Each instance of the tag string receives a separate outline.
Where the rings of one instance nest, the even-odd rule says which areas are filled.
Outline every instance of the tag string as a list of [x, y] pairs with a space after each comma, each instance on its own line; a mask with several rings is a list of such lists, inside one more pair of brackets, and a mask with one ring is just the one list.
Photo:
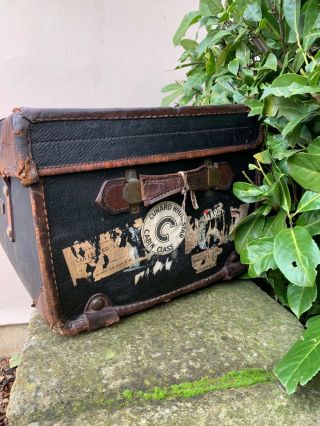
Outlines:
[[192, 189], [190, 189], [189, 185], [188, 185], [186, 173], [182, 171], [177, 172], [179, 173], [183, 180], [183, 187], [181, 193], [183, 196], [182, 208], [185, 212], [185, 207], [188, 190], [190, 192], [190, 196], [192, 205], [194, 209], [198, 209], [199, 208], [196, 197], [195, 191]]

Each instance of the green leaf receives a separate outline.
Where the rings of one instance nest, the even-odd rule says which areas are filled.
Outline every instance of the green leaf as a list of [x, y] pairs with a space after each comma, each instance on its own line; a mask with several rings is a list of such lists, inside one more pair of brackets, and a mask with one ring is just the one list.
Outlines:
[[[298, 73], [300, 69], [304, 63], [304, 54], [302, 50], [300, 49], [299, 48], [296, 52], [294, 59], [291, 65], [291, 69], [295, 72]], [[296, 41], [297, 40], [292, 41], [295, 43]], [[295, 39], [295, 35], [293, 32], [294, 37]]]
[[245, 100], [245, 105], [249, 107], [250, 109], [250, 111], [249, 116], [260, 115], [262, 114], [263, 108], [263, 103], [258, 100], [247, 100], [246, 102]]
[[309, 0], [307, 3], [307, 7], [305, 13], [304, 21], [303, 34], [303, 44], [305, 49], [308, 50], [311, 46], [315, 40], [314, 38], [306, 37], [311, 34], [312, 30], [313, 30], [320, 12], [319, 0]]
[[180, 44], [185, 50], [189, 50], [196, 49], [198, 45], [199, 44], [195, 41], [191, 39], [185, 39], [181, 40]]
[[276, 216], [268, 217], [266, 220], [265, 225], [263, 230], [263, 234], [267, 237], [275, 237], [282, 229], [286, 228], [286, 218], [287, 216], [285, 211], [281, 210]]
[[234, 58], [230, 63], [229, 61], [228, 67], [229, 71], [234, 75], [236, 76], [238, 72], [239, 68], [239, 60], [238, 58]]
[[260, 201], [265, 198], [268, 192], [269, 187], [265, 185], [259, 187], [255, 185], [244, 182], [236, 182], [233, 186], [233, 191], [237, 198], [246, 203], [248, 203]]
[[315, 285], [312, 287], [303, 287], [297, 286], [293, 284], [289, 284], [287, 291], [287, 297], [288, 303], [290, 308], [298, 318], [305, 312], [309, 310], [317, 296], [317, 286]]
[[307, 148], [308, 153], [313, 154], [320, 154], [320, 137], [318, 137], [312, 141], [308, 146], [308, 150]]
[[266, 164], [271, 164], [271, 160], [269, 151], [268, 150], [264, 150], [264, 151], [259, 152], [254, 155], [254, 157], [259, 163]]
[[179, 83], [175, 82], [176, 83], [172, 83], [165, 86], [161, 89], [161, 92], [164, 93], [174, 91], [181, 88], [181, 85]]
[[261, 69], [270, 69], [276, 71], [277, 69], [277, 58], [273, 53], [269, 53], [269, 54], [265, 62], [262, 66]]
[[235, 233], [235, 248], [239, 254], [246, 244], [255, 239], [259, 238], [262, 234], [263, 226], [264, 228], [265, 218], [260, 214], [251, 214], [236, 228]]
[[173, 92], [169, 95], [163, 98], [161, 105], [162, 107], [170, 105], [174, 100], [182, 94], [182, 88], [180, 91], [180, 89]]
[[284, 128], [282, 132], [282, 135], [285, 137], [290, 133], [302, 122], [309, 119], [313, 118], [316, 114], [316, 112], [309, 112], [305, 113], [302, 113], [294, 119], [288, 122]]
[[320, 154], [298, 153], [288, 159], [288, 166], [290, 174], [295, 181], [297, 182], [305, 189], [317, 192], [320, 192]]
[[213, 74], [215, 70], [216, 67], [214, 54], [213, 53], [211, 49], [205, 54], [206, 62], [206, 74], [209, 75]]
[[292, 29], [297, 36], [298, 39], [299, 37], [299, 30], [300, 10], [301, 4], [300, 0], [284, 0], [283, 3], [283, 10], [285, 17], [286, 21], [291, 29]]
[[297, 225], [296, 227], [282, 230], [275, 238], [274, 245], [274, 258], [278, 267], [285, 277], [292, 283], [302, 287], [313, 287], [317, 275], [316, 268], [320, 261], [320, 252], [318, 247], [308, 232], [303, 228]]
[[189, 27], [194, 24], [200, 19], [201, 15], [198, 11], [192, 11], [185, 15], [178, 28], [173, 38], [173, 42], [175, 46], [179, 45], [181, 41], [185, 35]]
[[314, 210], [320, 209], [320, 193], [318, 193], [310, 191], [306, 191], [301, 198], [297, 208], [296, 213], [304, 212]]
[[241, 91], [236, 90], [233, 94], [233, 99], [236, 104], [243, 104], [245, 102], [246, 98], [242, 93], [239, 92]]
[[294, 393], [299, 383], [304, 386], [311, 378], [315, 376], [320, 369], [320, 316], [317, 316], [310, 319], [307, 323], [307, 329], [304, 333], [302, 338], [297, 341], [288, 352], [275, 367], [275, 373], [281, 382], [286, 388], [288, 394]]
[[209, 16], [214, 15], [221, 11], [222, 8], [220, 0], [200, 0], [200, 4], [199, 9], [202, 15], [207, 16]]
[[19, 354], [15, 354], [10, 358], [9, 363], [10, 368], [15, 368], [19, 366], [21, 362], [22, 358], [21, 354], [17, 353]]
[[320, 209], [315, 211], [302, 213], [299, 217], [296, 223], [298, 226], [302, 226], [311, 236], [318, 235], [320, 234]]
[[266, 38], [266, 44], [269, 49], [277, 50], [281, 48], [281, 47], [280, 43], [276, 40], [272, 38], [268, 38], [267, 40]]
[[243, 16], [244, 19], [250, 21], [255, 22], [259, 22], [262, 18], [262, 14], [260, 5], [257, 3], [252, 3], [248, 5], [244, 11]]
[[266, 144], [271, 153], [274, 158], [280, 160], [284, 158], [288, 148], [288, 144], [286, 140], [284, 139], [282, 135], [268, 135], [266, 142]]
[[243, 66], [249, 65], [250, 61], [250, 50], [246, 43], [242, 42], [236, 51], [236, 56], [239, 60], [240, 65]]
[[273, 247], [274, 237], [260, 237], [260, 238], [250, 242], [249, 244], [245, 246], [243, 250], [240, 251], [241, 258], [241, 262], [249, 265], [248, 273], [251, 278], [260, 277], [262, 273], [271, 269], [276, 269], [277, 266], [274, 260], [273, 253]]
[[291, 206], [291, 198], [285, 176], [281, 176], [276, 182], [274, 185], [274, 189], [272, 193], [274, 199], [279, 206], [289, 215]]
[[265, 119], [264, 122], [265, 123], [276, 129], [280, 132], [281, 132], [287, 123], [287, 122], [288, 121], [283, 118], [277, 118], [269, 117]]
[[312, 93], [318, 93], [320, 90], [320, 86], [310, 86], [307, 78], [303, 76], [292, 73], [286, 73], [288, 74], [283, 74], [276, 78], [269, 87], [265, 88], [263, 93], [260, 99], [263, 99], [270, 95], [279, 96], [289, 97], [294, 95]]
[[285, 98], [281, 97], [281, 98], [276, 97], [275, 99], [275, 103], [278, 109], [278, 116], [283, 116], [289, 121], [294, 119], [298, 117], [303, 111], [301, 111], [301, 103], [296, 101], [295, 98]]
[[267, 278], [274, 290], [276, 295], [280, 302], [284, 305], [288, 305], [287, 298], [287, 286], [288, 282], [279, 269], [274, 269], [276, 270], [270, 270], [267, 274]]
[[268, 0], [262, 0], [261, 3], [261, 7], [263, 15], [268, 22], [273, 32], [277, 33], [279, 30], [279, 25], [273, 13], [270, 9], [270, 4]]

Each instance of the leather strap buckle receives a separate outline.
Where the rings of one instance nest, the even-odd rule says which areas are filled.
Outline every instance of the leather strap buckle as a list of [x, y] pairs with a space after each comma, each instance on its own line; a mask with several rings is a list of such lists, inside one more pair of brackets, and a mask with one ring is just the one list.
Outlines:
[[132, 213], [139, 213], [139, 205], [142, 201], [141, 188], [141, 183], [137, 176], [136, 170], [131, 169], [126, 171], [125, 178], [127, 182], [123, 189], [122, 198], [128, 203], [129, 207], [129, 211]]
[[103, 185], [95, 202], [111, 214], [116, 214], [129, 211], [134, 214], [138, 213], [141, 203], [146, 207], [150, 206], [157, 202], [179, 193], [183, 193], [184, 188], [193, 191], [214, 189], [217, 190], [228, 190], [232, 183], [234, 175], [231, 168], [228, 163], [219, 162], [221, 163], [205, 164], [195, 169], [176, 173], [160, 175], [140, 175], [139, 178], [136, 171], [132, 169], [126, 171], [125, 177], [107, 181]]

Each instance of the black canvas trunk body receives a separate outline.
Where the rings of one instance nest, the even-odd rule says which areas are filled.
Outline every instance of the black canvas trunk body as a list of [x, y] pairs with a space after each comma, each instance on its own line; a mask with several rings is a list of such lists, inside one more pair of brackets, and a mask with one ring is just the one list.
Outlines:
[[71, 335], [116, 323], [121, 317], [150, 307], [219, 280], [228, 280], [245, 270], [235, 253], [230, 234], [238, 222], [248, 214], [248, 207], [233, 196], [232, 187], [234, 181], [243, 180], [242, 175], [262, 139], [261, 129], [256, 119], [248, 116], [245, 106], [199, 107], [103, 110], [78, 110], [16, 109], [11, 116], [0, 122], [0, 242], [41, 314], [57, 333]]

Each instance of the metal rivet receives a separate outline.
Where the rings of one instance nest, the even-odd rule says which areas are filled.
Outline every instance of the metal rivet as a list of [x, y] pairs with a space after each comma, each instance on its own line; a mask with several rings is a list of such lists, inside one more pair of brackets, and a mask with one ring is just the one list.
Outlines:
[[11, 240], [13, 235], [11, 226], [8, 226], [6, 230], [6, 233], [9, 238], [10, 238]]
[[96, 297], [91, 301], [90, 306], [93, 310], [98, 311], [104, 308], [106, 302], [105, 301], [102, 297]]

